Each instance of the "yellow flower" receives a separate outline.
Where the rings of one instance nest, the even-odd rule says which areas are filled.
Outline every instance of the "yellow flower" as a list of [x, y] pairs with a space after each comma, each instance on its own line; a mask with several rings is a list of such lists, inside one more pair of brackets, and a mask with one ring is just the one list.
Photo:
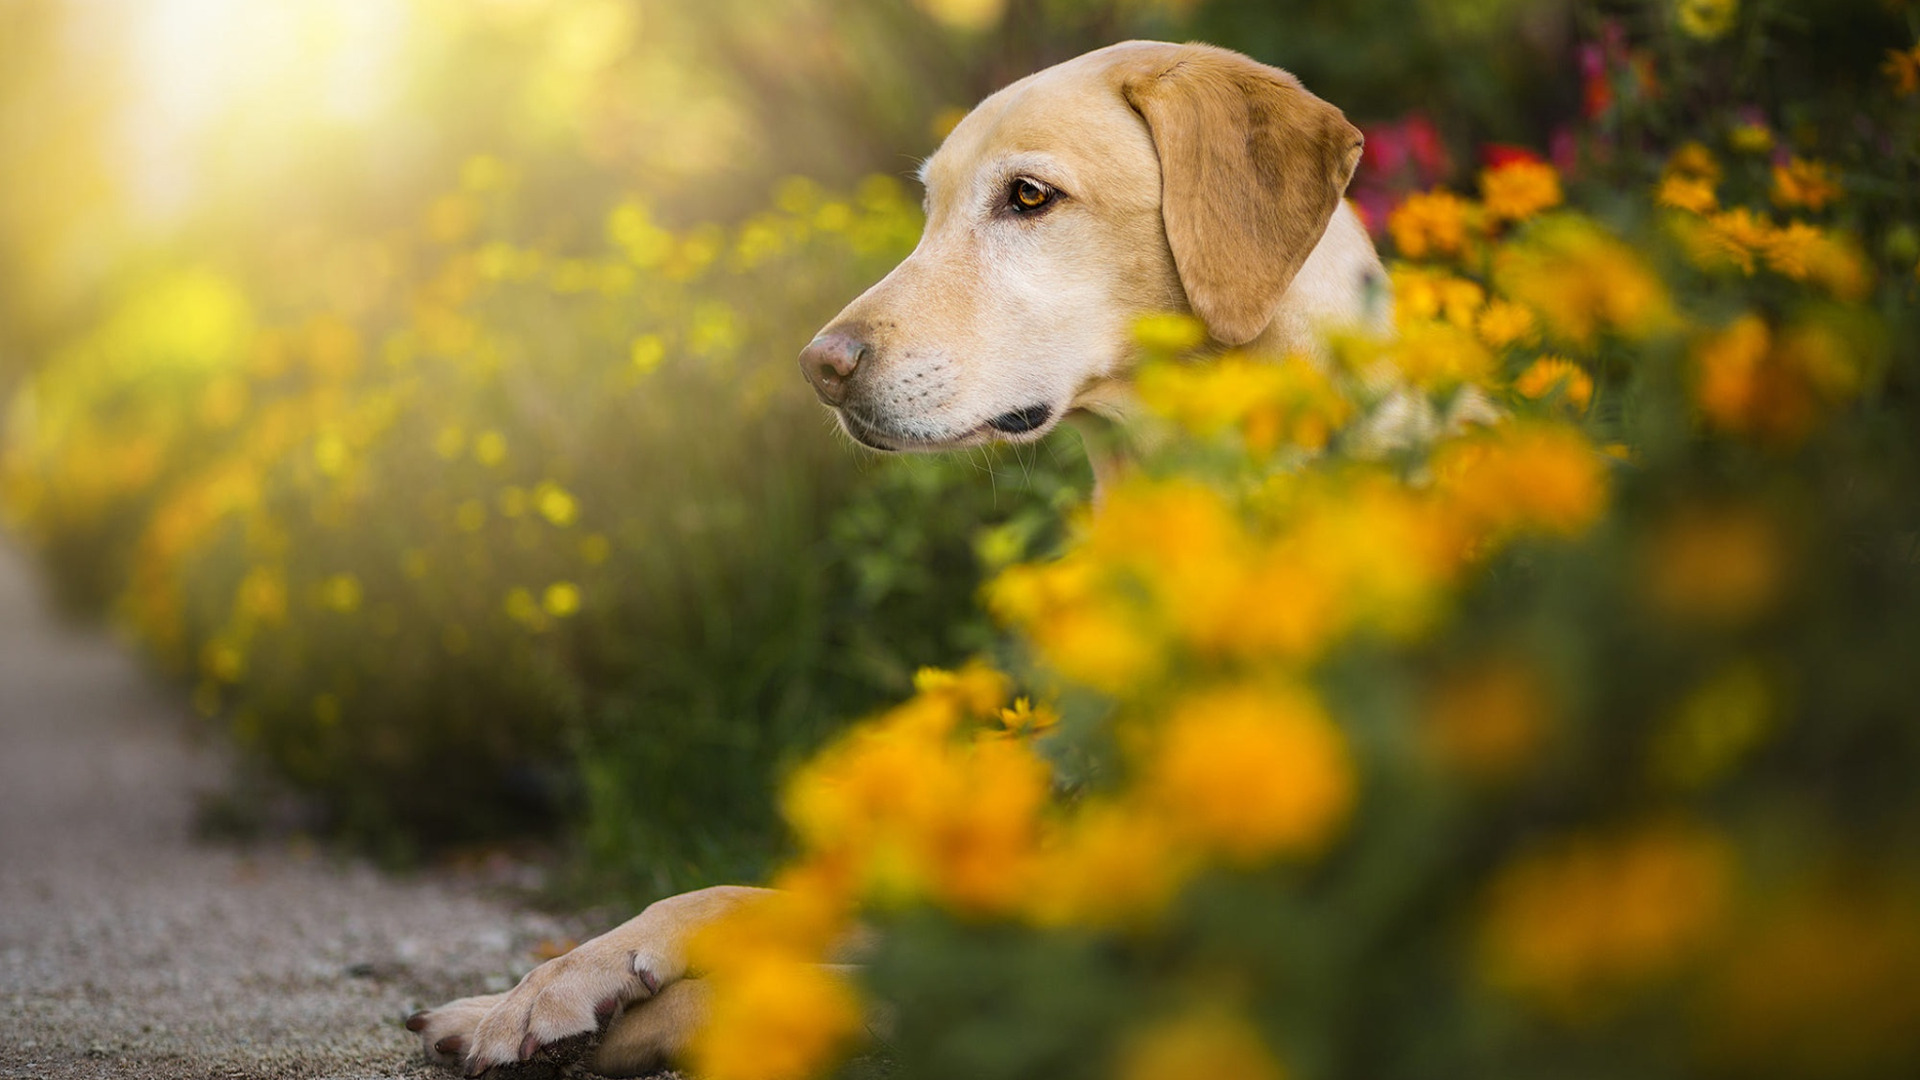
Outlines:
[[1165, 816], [1137, 806], [1105, 801], [1088, 801], [1052, 829], [1043, 843], [1034, 882], [1026, 903], [1028, 918], [1038, 925], [1112, 927], [1131, 925], [1161, 912], [1193, 869], [1193, 856], [1170, 829]]
[[1703, 254], [1738, 267], [1746, 274], [1752, 274], [1756, 264], [1756, 255], [1766, 249], [1774, 235], [1774, 229], [1769, 219], [1744, 207], [1739, 207], [1709, 217], [1704, 235], [1705, 247]]
[[1484, 384], [1492, 377], [1497, 365], [1492, 354], [1479, 338], [1451, 323], [1427, 321], [1403, 326], [1399, 338], [1388, 351], [1391, 362], [1404, 378], [1413, 385], [1434, 392], [1449, 390], [1463, 383]]
[[1888, 50], [1882, 70], [1893, 82], [1896, 96], [1907, 97], [1920, 91], [1920, 44], [1904, 50]]
[[1717, 185], [1722, 178], [1722, 168], [1709, 149], [1698, 141], [1689, 141], [1676, 148], [1664, 166], [1663, 175], [1683, 177], [1705, 180], [1711, 185]]
[[1520, 221], [1531, 217], [1546, 209], [1559, 205], [1564, 199], [1557, 170], [1547, 163], [1520, 159], [1493, 169], [1484, 170], [1480, 176], [1482, 201], [1489, 217], [1497, 220]]
[[1580, 432], [1565, 425], [1515, 422], [1481, 435], [1458, 439], [1441, 447], [1431, 462], [1436, 486], [1449, 506], [1477, 528], [1496, 535], [1520, 530], [1572, 536], [1582, 533], [1597, 521], [1606, 504], [1607, 478], [1601, 454]]
[[1749, 314], [1700, 342], [1694, 350], [1695, 381], [1694, 399], [1705, 419], [1715, 427], [1782, 445], [1795, 445], [1808, 434], [1823, 411], [1857, 393], [1862, 376], [1851, 346], [1832, 326], [1819, 322], [1806, 322], [1776, 337], [1758, 316]]
[[1751, 506], [1703, 505], [1680, 509], [1652, 531], [1640, 556], [1640, 582], [1647, 604], [1664, 619], [1732, 627], [1752, 620], [1773, 606], [1785, 582], [1788, 554], [1779, 529], [1768, 515]]
[[1390, 269], [1396, 316], [1403, 324], [1442, 318], [1464, 329], [1471, 329], [1487, 298], [1485, 289], [1475, 282], [1443, 271], [1402, 264]]
[[1588, 345], [1603, 330], [1638, 339], [1661, 333], [1676, 323], [1672, 303], [1662, 282], [1627, 245], [1584, 218], [1564, 214], [1544, 219], [1521, 240], [1504, 248], [1495, 259], [1494, 276], [1499, 291], [1536, 312], [1552, 333], [1575, 344]]
[[1700, 40], [1713, 40], [1723, 36], [1731, 26], [1737, 14], [1738, 0], [1676, 0], [1674, 13], [1677, 24], [1688, 35]]
[[1323, 849], [1347, 819], [1355, 799], [1355, 771], [1343, 736], [1307, 692], [1287, 687], [1246, 685], [1194, 694], [1175, 706], [1151, 747], [1142, 784], [1175, 831], [1192, 843], [1238, 864], [1256, 864], [1277, 855], [1312, 855]]
[[1671, 721], [1657, 734], [1650, 748], [1650, 768], [1656, 779], [1684, 788], [1700, 788], [1720, 778], [1763, 739], [1773, 723], [1774, 692], [1765, 668], [1753, 660], [1743, 660], [1728, 665], [1685, 697]]
[[539, 513], [553, 525], [563, 527], [571, 525], [577, 516], [577, 503], [574, 497], [558, 485], [550, 481], [544, 481], [535, 488], [532, 496], [533, 502]]
[[1000, 709], [998, 716], [1005, 734], [1017, 737], [1039, 736], [1048, 733], [1058, 725], [1060, 717], [1055, 709], [1044, 703], [1036, 707], [1027, 696], [1016, 697], [1012, 707]]
[[1530, 343], [1538, 337], [1538, 324], [1532, 312], [1522, 305], [1503, 299], [1495, 299], [1488, 303], [1475, 322], [1475, 328], [1483, 341], [1491, 348], [1500, 350], [1512, 345]]
[[1128, 1041], [1121, 1050], [1120, 1080], [1285, 1080], [1286, 1073], [1275, 1060], [1260, 1035], [1246, 1021], [1225, 1008], [1215, 1007], [1160, 1021]]
[[1580, 838], [1524, 856], [1500, 872], [1490, 887], [1481, 940], [1481, 959], [1486, 977], [1497, 986], [1560, 1013], [1580, 1017], [1608, 1007], [1613, 997], [1669, 974], [1698, 954], [1718, 927], [1726, 907], [1734, 871], [1733, 857], [1725, 840], [1700, 826], [1679, 821], [1646, 825], [1620, 836]]
[[1389, 214], [1388, 228], [1399, 254], [1410, 259], [1457, 256], [1464, 252], [1467, 240], [1467, 225], [1471, 207], [1467, 201], [1449, 192], [1437, 190], [1432, 192], [1412, 194]]
[[1509, 657], [1498, 657], [1451, 673], [1437, 683], [1424, 705], [1422, 730], [1423, 741], [1436, 760], [1447, 769], [1478, 779], [1495, 780], [1510, 777], [1532, 761], [1548, 733], [1550, 709], [1545, 683], [1533, 666]]
[[1038, 817], [1050, 790], [1050, 770], [1024, 740], [955, 740], [949, 733], [951, 714], [921, 699], [854, 731], [810, 761], [790, 781], [784, 799], [785, 814], [808, 851], [847, 862], [861, 891], [885, 903], [928, 897], [966, 914], [1013, 911], [1024, 897], [1038, 840]]
[[1192, 316], [1170, 313], [1161, 313], [1141, 317], [1134, 325], [1134, 339], [1143, 349], [1173, 355], [1181, 354], [1194, 350], [1206, 342], [1207, 334], [1203, 324]]
[[1542, 356], [1531, 365], [1514, 381], [1514, 388], [1525, 397], [1537, 400], [1556, 392], [1562, 394], [1562, 400], [1577, 412], [1584, 412], [1591, 403], [1593, 384], [1591, 376], [1580, 366], [1562, 358], [1553, 356]]
[[923, 697], [948, 699], [967, 713], [982, 717], [996, 714], [1007, 699], [1010, 681], [1007, 676], [981, 660], [973, 659], [956, 672], [927, 666], [917, 670], [913, 682], [916, 693]]
[[1804, 207], [1816, 213], [1841, 196], [1842, 188], [1832, 167], [1821, 162], [1794, 156], [1786, 164], [1773, 166], [1773, 173], [1772, 201], [1783, 208]]
[[350, 573], [339, 573], [324, 579], [319, 590], [319, 598], [322, 606], [342, 614], [351, 614], [360, 608], [362, 600], [362, 587], [357, 577]]
[[710, 989], [706, 1020], [697, 1030], [689, 1047], [690, 1064], [697, 1075], [712, 1080], [803, 1080], [820, 1075], [863, 1029], [859, 1000], [842, 976], [821, 963], [774, 949], [753, 958], [712, 972], [703, 980]]
[[1822, 286], [1841, 299], [1858, 300], [1870, 287], [1870, 274], [1863, 261], [1849, 245], [1814, 226], [1796, 221], [1774, 231], [1765, 241], [1762, 252], [1769, 268], [1792, 280], [1813, 282]]
[[577, 586], [570, 582], [558, 582], [548, 586], [543, 594], [542, 607], [548, 614], [558, 618], [567, 617], [579, 612], [581, 601], [580, 592]]
[[474, 442], [473, 453], [476, 461], [483, 465], [491, 467], [496, 466], [504, 461], [507, 453], [507, 445], [504, 436], [496, 430], [486, 430]]
[[1305, 360], [1257, 361], [1232, 353], [1211, 363], [1194, 365], [1150, 364], [1136, 378], [1136, 390], [1143, 405], [1196, 435], [1211, 437], [1230, 427], [1237, 428], [1250, 451], [1264, 454], [1286, 444], [1318, 451], [1352, 414], [1351, 404], [1329, 377]]
[[1744, 121], [1734, 125], [1729, 131], [1728, 138], [1731, 147], [1739, 152], [1756, 155], [1765, 154], [1772, 150], [1775, 144], [1775, 138], [1771, 130], [1763, 123], [1752, 121]]
[[1707, 214], [1713, 212], [1718, 206], [1714, 182], [1703, 177], [1675, 175], [1669, 175], [1662, 178], [1656, 193], [1656, 201], [1661, 205], [1696, 214]]

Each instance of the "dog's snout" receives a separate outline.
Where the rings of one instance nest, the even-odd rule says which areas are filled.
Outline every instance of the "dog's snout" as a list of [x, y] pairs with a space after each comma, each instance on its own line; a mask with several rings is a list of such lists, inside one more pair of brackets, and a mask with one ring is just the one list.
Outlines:
[[830, 331], [818, 335], [800, 354], [799, 362], [804, 375], [822, 401], [829, 405], [839, 405], [846, 396], [847, 383], [869, 351], [865, 343], [844, 332]]

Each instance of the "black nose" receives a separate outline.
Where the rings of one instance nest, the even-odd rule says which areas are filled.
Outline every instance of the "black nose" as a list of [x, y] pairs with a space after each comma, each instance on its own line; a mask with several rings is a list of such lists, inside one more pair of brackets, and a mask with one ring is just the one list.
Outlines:
[[822, 402], [829, 405], [838, 405], [845, 399], [847, 382], [869, 350], [867, 344], [842, 331], [826, 331], [817, 336], [800, 354], [799, 361], [803, 373]]

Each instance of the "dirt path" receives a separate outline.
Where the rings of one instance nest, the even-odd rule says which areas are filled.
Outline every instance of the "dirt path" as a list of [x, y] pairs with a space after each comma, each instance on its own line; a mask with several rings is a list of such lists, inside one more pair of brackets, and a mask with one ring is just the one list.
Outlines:
[[246, 851], [197, 844], [190, 838], [193, 792], [218, 778], [218, 761], [190, 745], [177, 695], [151, 684], [109, 639], [62, 626], [46, 613], [19, 551], [0, 541], [0, 1079], [449, 1077], [421, 1065], [399, 1019], [417, 1005], [504, 985], [528, 965], [531, 945], [579, 929], [478, 895], [474, 887], [432, 877], [399, 881], [358, 866], [281, 850]]

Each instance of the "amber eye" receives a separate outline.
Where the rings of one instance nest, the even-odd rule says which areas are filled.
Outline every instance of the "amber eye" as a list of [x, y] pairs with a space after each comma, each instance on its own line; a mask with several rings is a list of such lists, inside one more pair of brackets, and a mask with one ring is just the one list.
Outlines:
[[1044, 184], [1029, 178], [1022, 177], [1014, 179], [1010, 191], [1010, 201], [1013, 209], [1023, 213], [1035, 211], [1047, 205], [1055, 196], [1054, 190]]

